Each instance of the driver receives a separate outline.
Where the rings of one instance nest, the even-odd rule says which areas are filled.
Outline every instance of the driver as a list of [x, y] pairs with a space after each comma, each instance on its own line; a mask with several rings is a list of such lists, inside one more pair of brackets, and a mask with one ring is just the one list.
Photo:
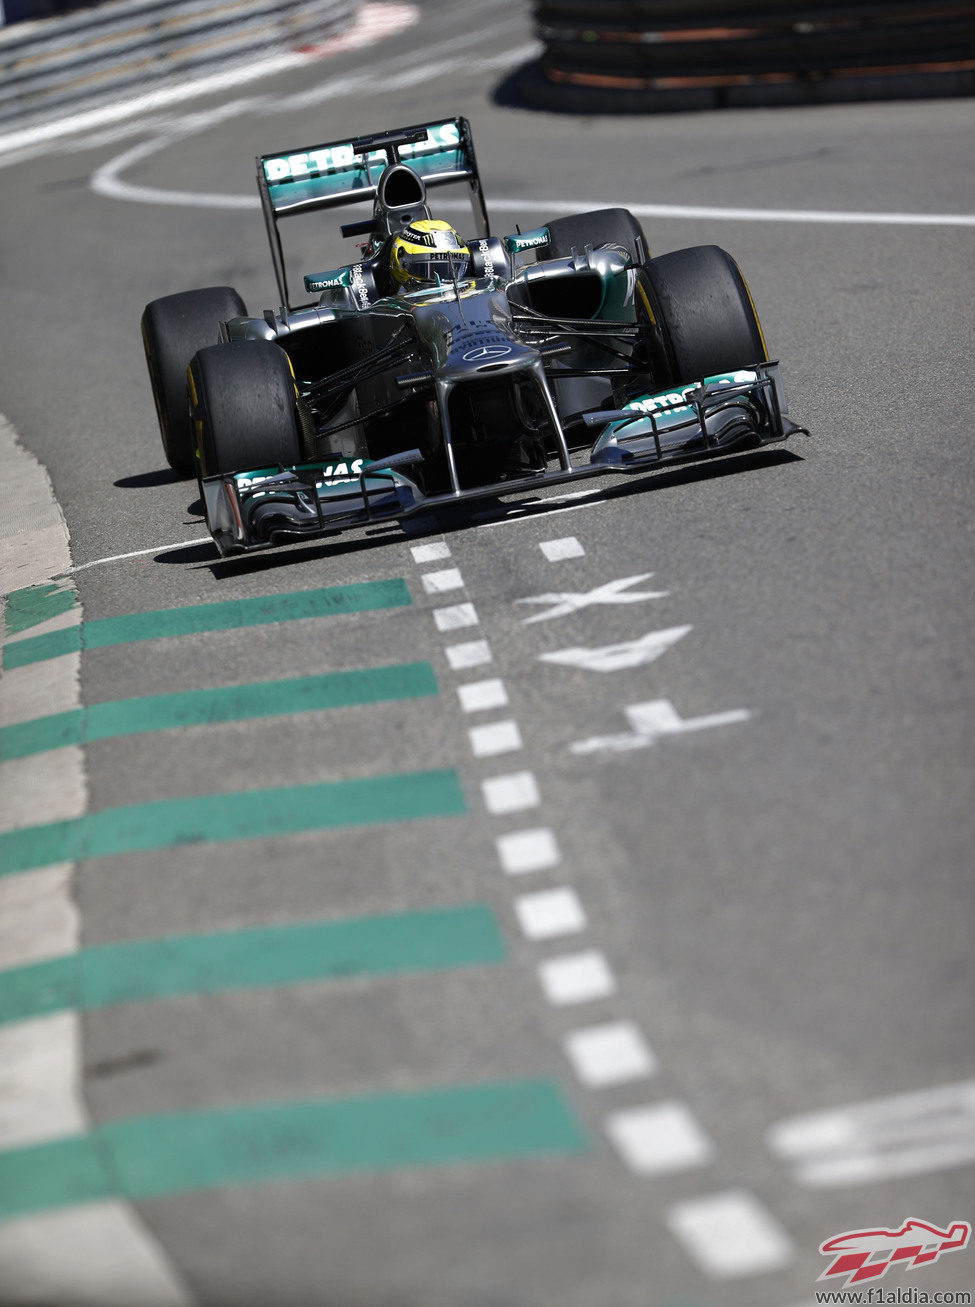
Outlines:
[[458, 233], [448, 222], [438, 219], [419, 219], [411, 223], [393, 238], [390, 253], [390, 270], [394, 282], [407, 291], [420, 289], [443, 282], [449, 283], [469, 275], [470, 255], [469, 248], [461, 243]]

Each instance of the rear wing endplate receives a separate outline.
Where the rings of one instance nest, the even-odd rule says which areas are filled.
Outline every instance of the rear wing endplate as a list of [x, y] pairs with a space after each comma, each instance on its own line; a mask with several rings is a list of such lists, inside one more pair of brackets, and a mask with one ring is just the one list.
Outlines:
[[271, 247], [273, 262], [284, 309], [294, 308], [289, 302], [286, 271], [278, 224], [280, 218], [353, 203], [374, 201], [381, 172], [388, 164], [404, 162], [419, 174], [427, 188], [458, 182], [468, 182], [479, 234], [487, 236], [489, 225], [468, 120], [459, 117], [305, 147], [300, 150], [261, 155], [256, 158], [258, 188]]

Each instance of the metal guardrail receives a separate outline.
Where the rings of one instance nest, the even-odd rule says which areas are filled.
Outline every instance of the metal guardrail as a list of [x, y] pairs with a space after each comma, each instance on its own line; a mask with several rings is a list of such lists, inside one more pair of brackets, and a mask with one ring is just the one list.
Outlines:
[[975, 2], [969, 0], [751, 0], [535, 0], [535, 26], [545, 48], [533, 84], [522, 83], [522, 94], [540, 107], [597, 112], [622, 112], [896, 96], [900, 94], [975, 94]]
[[197, 75], [251, 57], [297, 50], [320, 42], [352, 25], [356, 7], [354, 0], [121, 0], [64, 16], [0, 29], [0, 126], [24, 125], [79, 107], [94, 108], [130, 91], [149, 91], [169, 79]]

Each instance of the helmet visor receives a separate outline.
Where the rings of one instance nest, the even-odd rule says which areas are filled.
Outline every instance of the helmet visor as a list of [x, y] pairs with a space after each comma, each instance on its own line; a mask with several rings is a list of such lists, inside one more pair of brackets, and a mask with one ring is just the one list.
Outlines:
[[434, 283], [439, 280], [451, 281], [465, 276], [468, 271], [470, 260], [469, 254], [465, 247], [446, 249], [425, 249], [418, 251], [401, 251], [399, 260], [404, 272], [412, 280]]

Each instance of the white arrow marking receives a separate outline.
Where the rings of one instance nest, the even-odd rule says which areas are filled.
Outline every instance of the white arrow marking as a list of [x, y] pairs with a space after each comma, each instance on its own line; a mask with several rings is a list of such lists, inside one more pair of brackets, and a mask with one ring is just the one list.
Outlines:
[[628, 587], [649, 579], [654, 573], [646, 573], [611, 581], [589, 592], [554, 592], [517, 599], [516, 603], [553, 605], [548, 611], [526, 619], [524, 624], [560, 617], [596, 604], [612, 604], [633, 603], [667, 596], [669, 592], [627, 591]]
[[793, 1165], [796, 1182], [811, 1187], [849, 1186], [946, 1169], [975, 1162], [975, 1081], [967, 1081], [914, 1093], [891, 1096], [831, 1110], [785, 1119], [770, 1129], [766, 1138], [772, 1151]]
[[594, 737], [573, 743], [571, 749], [574, 754], [585, 754], [601, 751], [621, 752], [651, 746], [660, 736], [681, 734], [746, 721], [750, 716], [749, 710], [735, 710], [683, 720], [668, 700], [655, 700], [631, 705], [624, 710], [632, 729], [631, 733]]
[[691, 630], [691, 625], [686, 625], [652, 632], [635, 640], [596, 648], [574, 647], [540, 655], [539, 660], [601, 672], [611, 672], [651, 663]]

